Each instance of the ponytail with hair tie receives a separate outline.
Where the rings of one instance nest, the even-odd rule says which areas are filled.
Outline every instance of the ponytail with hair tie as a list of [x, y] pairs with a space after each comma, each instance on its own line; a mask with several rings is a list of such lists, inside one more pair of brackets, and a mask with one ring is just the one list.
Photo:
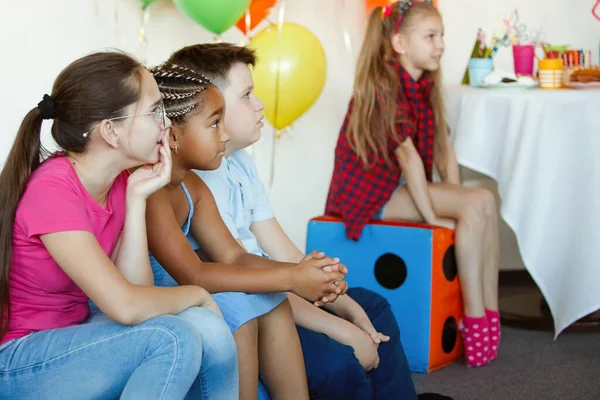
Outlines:
[[57, 118], [57, 108], [60, 113], [61, 119], [52, 124], [50, 131], [55, 142], [64, 152], [81, 153], [86, 151], [91, 142], [81, 132], [88, 131], [93, 124], [102, 119], [122, 116], [125, 108], [140, 100], [142, 94], [141, 87], [143, 66], [131, 56], [118, 51], [92, 53], [76, 60], [63, 69], [54, 82], [52, 95], [45, 94], [40, 102], [26, 114], [19, 128], [3, 168], [0, 173], [0, 203], [3, 207], [0, 211], [0, 340], [8, 331], [11, 315], [9, 289], [9, 272], [11, 265], [13, 246], [13, 233], [18, 205], [24, 193], [31, 175], [41, 164], [49, 155], [41, 142], [41, 131], [43, 120], [52, 120]]
[[50, 120], [56, 118], [56, 106], [54, 101], [50, 95], [46, 94], [43, 96], [43, 100], [38, 103], [38, 107], [40, 111], [41, 118], [44, 120]]

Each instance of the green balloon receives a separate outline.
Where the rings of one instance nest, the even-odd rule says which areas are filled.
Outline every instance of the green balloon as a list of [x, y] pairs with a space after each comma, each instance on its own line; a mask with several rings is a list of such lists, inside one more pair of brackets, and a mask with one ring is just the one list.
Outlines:
[[155, 2], [157, 1], [155, 0], [141, 0], [142, 4], [142, 10], [144, 10], [150, 5]]
[[174, 0], [175, 5], [185, 14], [190, 18], [208, 30], [218, 35], [224, 32], [232, 26], [243, 16], [251, 1], [252, 0]]

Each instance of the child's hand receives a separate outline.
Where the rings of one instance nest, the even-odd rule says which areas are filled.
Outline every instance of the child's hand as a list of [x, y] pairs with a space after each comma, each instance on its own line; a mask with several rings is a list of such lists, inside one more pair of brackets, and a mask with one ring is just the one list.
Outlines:
[[[318, 301], [314, 303], [315, 306], [320, 307], [327, 303], [332, 303], [336, 301], [338, 296], [346, 294], [348, 287], [347, 282], [343, 281], [336, 281], [335, 284], [339, 289], [339, 293], [333, 293], [326, 297], [324, 297]], [[340, 272], [346, 274], [348, 271], [347, 267], [343, 264], [339, 264], [339, 258], [332, 258], [335, 264], [323, 266], [323, 270], [327, 272]], [[300, 263], [311, 260], [320, 260], [326, 257], [325, 253], [316, 250], [306, 255]]]
[[163, 187], [170, 182], [171, 176], [172, 161], [168, 141], [168, 134], [169, 130], [167, 130], [161, 139], [162, 145], [159, 151], [160, 157], [158, 162], [152, 165], [145, 165], [135, 170], [128, 178], [128, 183], [127, 194], [145, 200], [151, 195]]
[[353, 320], [352, 323], [364, 332], [369, 335], [369, 336], [374, 343], [378, 345], [383, 342], [388, 342], [391, 338], [377, 331], [367, 316], [364, 316]]
[[337, 281], [333, 283], [337, 286], [336, 293], [331, 294], [314, 303], [315, 307], [321, 307], [328, 303], [332, 303], [336, 301], [339, 296], [344, 295], [345, 295], [348, 289], [348, 283], [345, 281]]
[[[334, 262], [321, 268], [330, 273], [331, 271], [340, 272], [345, 274], [348, 272], [347, 267], [343, 264], [339, 264], [339, 258], [330, 258]], [[304, 256], [300, 263], [311, 260], [315, 259], [320, 260], [326, 257], [325, 253], [316, 250]]]
[[351, 346], [354, 350], [355, 356], [363, 367], [367, 372], [378, 367], [380, 361], [378, 353], [378, 345], [373, 342], [368, 334], [354, 326], [350, 325], [351, 329], [346, 333], [347, 339], [344, 344]]
[[343, 289], [336, 286], [335, 282], [344, 280], [344, 274], [337, 272], [331, 272], [325, 271], [323, 267], [334, 263], [333, 259], [327, 257], [320, 259], [310, 259], [300, 263], [290, 271], [290, 286], [292, 292], [312, 302], [320, 300], [333, 294], [340, 294]]

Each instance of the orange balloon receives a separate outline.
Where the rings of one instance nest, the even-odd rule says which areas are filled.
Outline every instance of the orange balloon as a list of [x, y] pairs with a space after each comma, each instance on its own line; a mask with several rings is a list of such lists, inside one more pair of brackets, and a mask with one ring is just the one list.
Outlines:
[[[382, 7], [386, 5], [390, 5], [390, 6], [394, 3], [398, 1], [399, 0], [366, 0], [366, 8], [367, 14], [371, 14], [370, 13], [375, 7], [380, 6]], [[438, 4], [438, 0], [433, 0], [433, 4], [436, 8]]]
[[[275, 6], [276, 0], [252, 0], [249, 6], [250, 20], [250, 30], [252, 30], [261, 22], [266, 18], [273, 7]], [[245, 34], [246, 34], [246, 12], [238, 21], [236, 24], [237, 28]]]
[[373, 9], [378, 6], [382, 7], [386, 5], [390, 5], [390, 6], [394, 3], [398, 1], [396, 0], [366, 0], [366, 10], [369, 15]]

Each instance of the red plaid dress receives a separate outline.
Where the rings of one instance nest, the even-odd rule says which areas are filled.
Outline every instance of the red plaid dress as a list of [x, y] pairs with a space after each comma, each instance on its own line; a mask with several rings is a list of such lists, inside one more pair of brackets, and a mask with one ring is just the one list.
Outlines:
[[347, 237], [358, 241], [365, 226], [388, 201], [400, 182], [401, 170], [394, 151], [407, 137], [411, 137], [423, 160], [427, 180], [431, 181], [432, 177], [435, 124], [433, 112], [429, 99], [433, 81], [429, 74], [425, 73], [416, 83], [405, 69], [396, 63], [392, 66], [398, 73], [400, 88], [396, 101], [396, 114], [399, 120], [408, 121], [397, 124], [394, 132], [389, 132], [387, 150], [392, 164], [388, 165], [382, 157], [373, 160], [374, 156], [370, 156], [371, 166], [367, 170], [352, 149], [347, 137], [350, 117], [353, 111], [353, 100], [351, 100], [338, 140], [335, 152], [335, 163], [326, 206], [326, 214], [341, 216], [345, 224]]

